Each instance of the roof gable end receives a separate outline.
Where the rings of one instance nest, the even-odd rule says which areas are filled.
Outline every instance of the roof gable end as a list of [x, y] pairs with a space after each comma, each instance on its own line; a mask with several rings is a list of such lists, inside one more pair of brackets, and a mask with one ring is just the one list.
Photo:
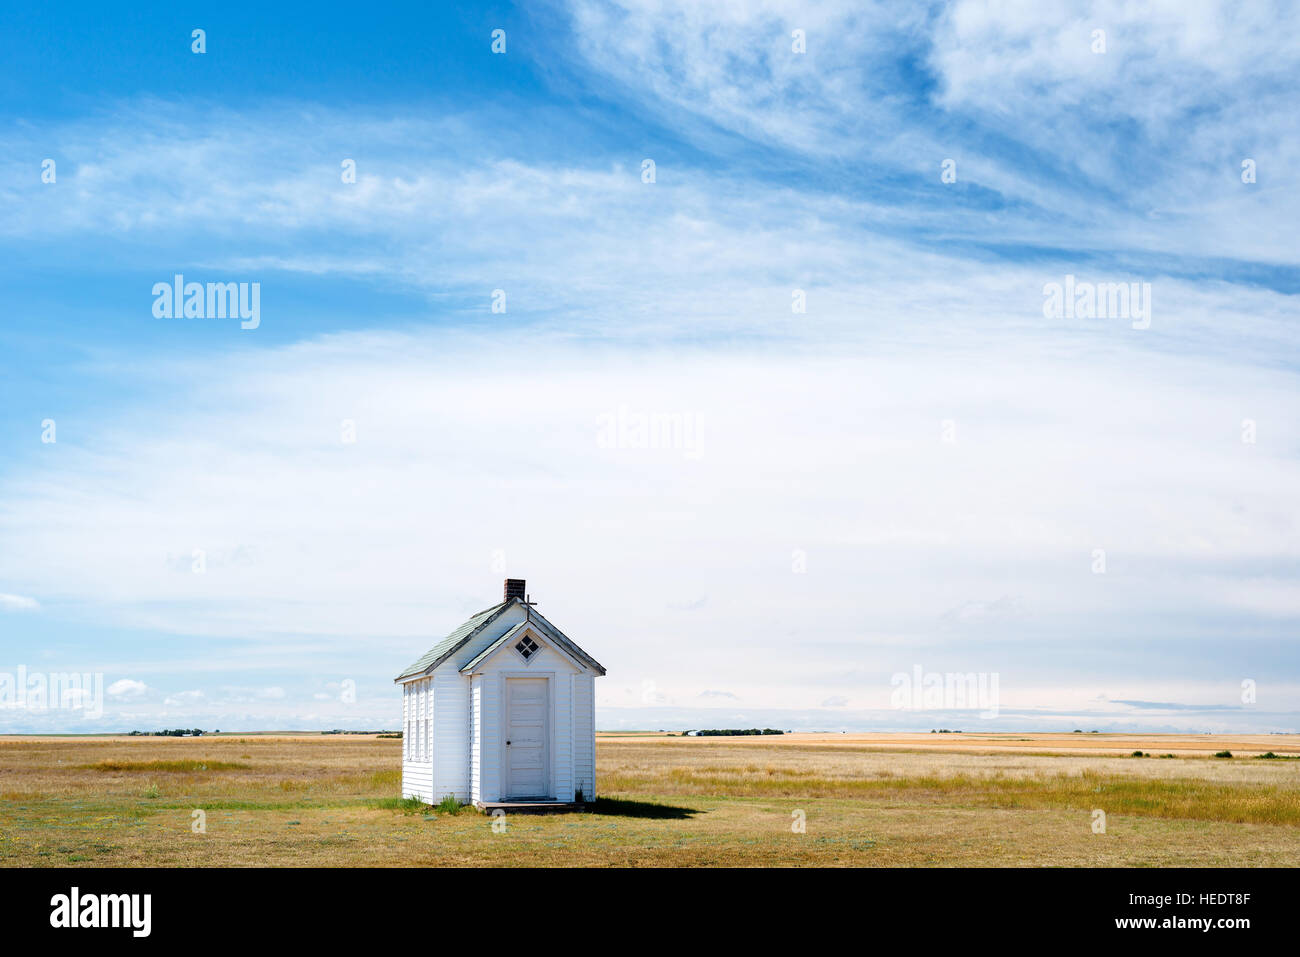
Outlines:
[[488, 660], [505, 650], [513, 648], [523, 635], [529, 635], [552, 650], [581, 673], [590, 670], [590, 666], [585, 662], [575, 657], [557, 642], [551, 639], [536, 622], [525, 620], [512, 627], [482, 650], [481, 652], [459, 669], [461, 674], [469, 675], [480, 669]]

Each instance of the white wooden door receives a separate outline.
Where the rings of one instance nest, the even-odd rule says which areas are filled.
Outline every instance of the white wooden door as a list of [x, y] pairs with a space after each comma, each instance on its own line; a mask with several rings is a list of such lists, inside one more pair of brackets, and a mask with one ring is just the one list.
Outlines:
[[554, 797], [549, 792], [548, 718], [549, 710], [548, 681], [544, 678], [507, 678], [506, 777], [505, 797], [509, 799]]

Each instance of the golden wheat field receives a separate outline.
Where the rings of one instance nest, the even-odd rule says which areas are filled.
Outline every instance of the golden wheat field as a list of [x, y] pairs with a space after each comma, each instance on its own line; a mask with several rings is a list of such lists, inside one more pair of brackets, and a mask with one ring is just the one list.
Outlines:
[[364, 735], [227, 735], [198, 738], [106, 737], [0, 737], [0, 864], [7, 866], [625, 866], [1095, 866], [1293, 866], [1300, 862], [1300, 738], [1293, 736], [814, 734], [725, 738], [690, 738], [648, 734], [600, 734], [597, 745], [599, 799], [587, 813], [509, 816], [503, 831], [473, 809], [441, 810], [400, 800], [400, 741]]

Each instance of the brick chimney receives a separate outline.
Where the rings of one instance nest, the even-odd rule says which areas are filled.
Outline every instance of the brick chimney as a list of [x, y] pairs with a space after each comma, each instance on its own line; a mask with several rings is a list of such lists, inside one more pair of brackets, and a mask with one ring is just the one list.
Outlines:
[[522, 579], [506, 579], [504, 583], [504, 600], [509, 601], [514, 598], [520, 599], [521, 601], [525, 599], [525, 593], [526, 581]]

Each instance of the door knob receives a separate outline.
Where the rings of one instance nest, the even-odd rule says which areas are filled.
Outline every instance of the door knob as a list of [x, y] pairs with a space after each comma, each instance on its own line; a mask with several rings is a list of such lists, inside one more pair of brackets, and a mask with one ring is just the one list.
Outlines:
[[506, 746], [510, 746], [512, 742], [508, 740], [507, 740], [506, 744], [508, 745]]

